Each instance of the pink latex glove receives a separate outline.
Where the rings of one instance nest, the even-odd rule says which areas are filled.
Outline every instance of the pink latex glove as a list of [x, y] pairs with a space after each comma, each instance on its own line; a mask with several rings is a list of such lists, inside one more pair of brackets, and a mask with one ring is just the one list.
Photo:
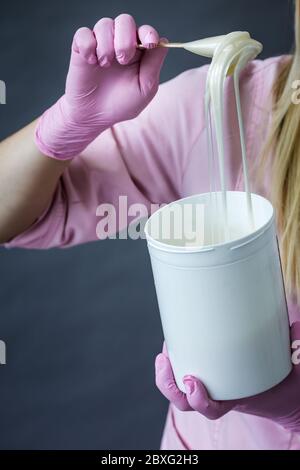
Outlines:
[[[166, 48], [155, 48], [160, 39], [158, 33], [153, 27], [147, 25], [141, 26], [138, 31], [133, 17], [127, 14], [121, 14], [114, 20], [110, 18], [101, 18], [92, 30], [85, 28], [80, 28], [76, 33], [73, 40], [70, 64], [66, 84], [65, 94], [49, 109], [43, 114], [38, 123], [35, 137], [35, 141], [41, 152], [48, 156], [63, 160], [71, 158], [79, 154], [103, 131], [118, 122], [134, 118], [143, 110], [156, 94], [158, 88], [160, 71], [166, 55]], [[138, 40], [148, 49], [144, 51], [136, 49]]]
[[156, 384], [163, 395], [181, 411], [197, 411], [209, 419], [217, 419], [232, 410], [267, 418], [281, 425], [287, 429], [294, 432], [300, 432], [300, 321], [292, 325], [291, 329], [293, 368], [288, 377], [282, 382], [268, 391], [249, 398], [226, 401], [214, 401], [209, 397], [205, 387], [197, 378], [189, 375], [185, 376], [183, 380], [186, 388], [186, 394], [179, 390], [175, 381], [165, 345], [164, 344], [163, 352], [156, 357], [155, 365], [156, 371]]

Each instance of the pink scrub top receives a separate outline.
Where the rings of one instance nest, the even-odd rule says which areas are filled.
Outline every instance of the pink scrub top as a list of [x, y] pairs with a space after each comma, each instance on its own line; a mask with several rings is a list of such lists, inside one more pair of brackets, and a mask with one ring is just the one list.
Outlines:
[[[105, 203], [113, 204], [118, 212], [120, 195], [127, 195], [127, 204], [142, 203], [150, 210], [150, 205], [166, 203], [185, 196], [209, 191], [209, 182], [204, 105], [205, 85], [208, 67], [206, 66], [187, 71], [160, 86], [158, 93], [146, 109], [134, 120], [119, 123], [102, 134], [88, 147], [82, 155], [74, 159], [61, 178], [50, 205], [31, 227], [4, 246], [44, 249], [54, 247], [69, 247], [108, 236], [105, 228], [97, 227], [99, 220], [98, 205]], [[161, 446], [164, 449], [300, 449], [300, 434], [293, 433], [267, 419], [248, 415], [233, 411], [215, 421], [210, 421], [196, 412], [182, 412], [170, 405]], [[270, 122], [272, 85], [282, 64], [287, 60], [288, 55], [250, 63], [241, 75], [241, 96], [248, 158], [250, 169], [254, 169], [267, 133]], [[232, 78], [228, 77], [225, 88], [225, 154], [228, 188], [232, 190], [243, 190], [243, 178], [240, 145]], [[268, 197], [269, 174], [264, 181], [260, 186], [252, 177], [252, 191]], [[299, 307], [289, 300], [290, 321], [300, 320]], [[112, 220], [111, 231], [124, 229], [126, 219], [118, 221], [117, 228]]]

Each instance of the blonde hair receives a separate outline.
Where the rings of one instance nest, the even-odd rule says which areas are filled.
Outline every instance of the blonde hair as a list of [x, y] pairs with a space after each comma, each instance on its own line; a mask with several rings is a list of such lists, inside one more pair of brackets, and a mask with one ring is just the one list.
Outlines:
[[262, 162], [266, 163], [269, 156], [274, 155], [271, 162], [272, 182], [272, 187], [270, 196], [276, 211], [282, 265], [286, 288], [288, 293], [294, 295], [299, 302], [300, 298], [300, 106], [292, 103], [292, 83], [300, 78], [300, 0], [295, 0], [295, 49], [291, 59], [285, 62], [273, 87], [273, 107], [271, 127]]

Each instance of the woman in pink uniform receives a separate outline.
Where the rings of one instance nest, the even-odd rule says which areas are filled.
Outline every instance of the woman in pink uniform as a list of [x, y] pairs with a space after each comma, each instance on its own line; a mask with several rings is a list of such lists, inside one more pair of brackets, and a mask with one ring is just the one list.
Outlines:
[[[130, 15], [122, 14], [115, 19], [103, 18], [92, 29], [80, 28], [74, 37], [65, 94], [37, 120], [0, 144], [0, 242], [7, 247], [39, 248], [68, 247], [107, 236], [96, 212], [98, 205], [110, 202], [118, 211], [120, 194], [128, 196], [128, 204], [141, 203], [150, 209], [151, 204], [165, 203], [195, 193], [207, 192], [209, 188], [204, 110], [204, 95], [207, 67], [190, 70], [159, 87], [160, 70], [166, 55], [166, 48], [156, 48], [160, 38], [156, 30], [147, 24], [138, 28]], [[290, 101], [294, 92], [290, 84], [300, 76], [300, 33], [298, 27], [300, 0], [296, 4], [296, 48], [294, 56], [283, 56], [250, 63], [241, 75], [241, 95], [249, 163], [253, 171], [261, 160], [261, 149], [269, 137], [270, 143], [264, 178], [260, 183], [253, 177], [252, 190], [272, 199], [276, 207], [286, 283], [289, 290], [289, 310], [292, 340], [300, 339], [299, 322], [300, 262], [297, 258], [300, 247], [300, 194], [299, 190], [300, 164], [300, 107]], [[156, 359], [156, 384], [171, 403], [162, 442], [162, 449], [300, 449], [300, 367], [296, 362], [288, 378], [270, 391], [251, 398], [233, 402], [215, 402], [208, 397], [204, 385], [192, 376], [185, 376], [186, 394], [177, 390], [166, 349]], [[243, 190], [239, 137], [232, 81], [228, 77], [225, 92], [225, 137], [226, 163], [229, 190]], [[137, 39], [145, 46], [146, 51], [136, 50]], [[122, 230], [127, 222], [121, 222], [115, 229]]]

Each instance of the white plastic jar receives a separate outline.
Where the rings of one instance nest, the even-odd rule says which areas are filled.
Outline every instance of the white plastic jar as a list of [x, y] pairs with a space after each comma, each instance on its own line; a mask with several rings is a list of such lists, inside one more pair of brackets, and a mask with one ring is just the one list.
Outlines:
[[[233, 232], [243, 234], [234, 240], [213, 245], [204, 244], [191, 246], [184, 238], [166, 240], [163, 236], [165, 221], [169, 219], [175, 204], [182, 207], [202, 205], [204, 209], [204, 233], [206, 237], [211, 227], [209, 222], [212, 212], [210, 193], [197, 195], [176, 201], [160, 209], [152, 215], [146, 223], [145, 230], [150, 255], [164, 335], [176, 381], [180, 389], [184, 391], [183, 377], [188, 374], [198, 377], [205, 384], [211, 397], [217, 400], [236, 399], [257, 394], [271, 388], [283, 380], [291, 370], [291, 359], [288, 314], [276, 233], [273, 207], [265, 198], [252, 194], [255, 229], [249, 233], [245, 192], [227, 192], [228, 225]], [[185, 222], [176, 210], [171, 217], [173, 226], [179, 232]]]

